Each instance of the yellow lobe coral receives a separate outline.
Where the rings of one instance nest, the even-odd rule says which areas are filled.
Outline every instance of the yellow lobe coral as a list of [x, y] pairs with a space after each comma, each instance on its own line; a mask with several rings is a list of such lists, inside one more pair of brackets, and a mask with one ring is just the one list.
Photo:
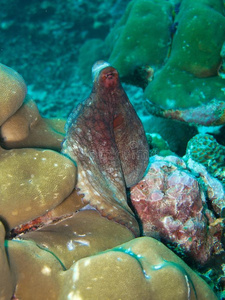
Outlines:
[[26, 85], [23, 79], [17, 72], [10, 68], [2, 64], [0, 64], [0, 104], [1, 108], [0, 113], [0, 125], [2, 125], [9, 117], [15, 113], [22, 104], [26, 94], [27, 90]]
[[[136, 299], [147, 300], [154, 300], [158, 299], [169, 300], [217, 300], [216, 296], [208, 285], [177, 256], [170, 250], [160, 242], [152, 238], [146, 237], [140, 237], [132, 240], [107, 251], [81, 259], [74, 263], [68, 271], [58, 257], [52, 252], [44, 247], [46, 245], [38, 246], [32, 241], [17, 240], [8, 241], [7, 248], [8, 259], [11, 271], [15, 280], [13, 284], [16, 288], [14, 296], [20, 299], [40, 299], [57, 299], [61, 300], [72, 299], [104, 300], [109, 299], [132, 300]], [[0, 277], [0, 285], [3, 280]]]
[[21, 107], [8, 119], [2, 125], [0, 130], [3, 141], [2, 146], [6, 148], [38, 147], [47, 148], [60, 151], [61, 145], [64, 135], [64, 129], [65, 121], [61, 120], [49, 120], [42, 118], [34, 101], [28, 97]]
[[64, 273], [64, 280], [65, 284], [59, 299], [76, 299], [101, 300], [110, 299], [131, 300], [135, 299], [150, 300], [162, 299], [165, 300], [187, 300], [216, 300], [217, 298], [207, 284], [180, 259], [170, 250], [161, 243], [152, 238], [142, 237], [133, 240], [117, 247], [94, 256], [88, 257], [80, 260]]
[[68, 269], [71, 265], [80, 259], [100, 252], [111, 248], [128, 241], [134, 238], [134, 235], [126, 227], [114, 222], [110, 221], [106, 218], [102, 217], [96, 210], [81, 210], [66, 218], [59, 221], [61, 222], [55, 223], [55, 222], [37, 230], [23, 234], [20, 238], [24, 240], [31, 240], [37, 243], [40, 247], [44, 244], [46, 249], [54, 253], [64, 265]]
[[42, 215], [47, 211], [61, 203], [72, 191], [75, 185], [76, 172], [76, 168], [72, 161], [56, 152], [49, 150], [25, 149], [20, 149], [6, 150], [0, 149], [0, 167], [1, 171], [0, 178], [0, 193], [1, 197], [0, 202], [0, 209], [1, 219], [5, 220], [10, 229], [12, 228]]
[[1, 272], [0, 289], [0, 299], [3, 300], [11, 299], [13, 292], [15, 284], [13, 280], [12, 279], [12, 275], [9, 266], [7, 256], [5, 250], [4, 244], [5, 238], [5, 230], [3, 225], [0, 221], [0, 268]]
[[[8, 259], [7, 263], [9, 263], [11, 272], [12, 273], [16, 283], [14, 283], [14, 292], [15, 298], [12, 293], [10, 297], [7, 298], [5, 293], [3, 300], [16, 299], [22, 299], [26, 300], [31, 299], [35, 300], [42, 299], [50, 300], [53, 299], [58, 299], [59, 289], [60, 291], [59, 281], [57, 277], [59, 273], [63, 269], [57, 258], [49, 251], [45, 251], [41, 248], [37, 246], [34, 242], [28, 241], [13, 240], [8, 242], [7, 249]], [[1, 275], [0, 282], [0, 286], [1, 288], [2, 276]]]

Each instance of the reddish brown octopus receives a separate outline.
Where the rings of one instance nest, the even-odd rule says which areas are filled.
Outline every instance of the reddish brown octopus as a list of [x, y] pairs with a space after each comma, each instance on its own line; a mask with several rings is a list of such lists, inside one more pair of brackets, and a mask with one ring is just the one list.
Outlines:
[[93, 79], [93, 88], [90, 96], [77, 107], [71, 114], [67, 122], [66, 129], [66, 137], [63, 143], [62, 152], [76, 162], [78, 169], [78, 180], [77, 185], [80, 193], [84, 195], [83, 201], [96, 209], [104, 216], [126, 226], [134, 232], [136, 236], [139, 234], [139, 227], [133, 212], [127, 202], [126, 187], [131, 187], [140, 181], [143, 176], [147, 166], [149, 157], [148, 145], [143, 127], [141, 122], [130, 102], [120, 82], [117, 70], [105, 62], [100, 61], [95, 63], [92, 69]]

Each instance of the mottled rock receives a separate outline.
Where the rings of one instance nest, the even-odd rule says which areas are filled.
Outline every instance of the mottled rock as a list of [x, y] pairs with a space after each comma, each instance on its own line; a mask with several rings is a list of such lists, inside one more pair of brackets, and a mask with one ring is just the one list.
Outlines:
[[[211, 174], [207, 171], [207, 167], [200, 163], [199, 163], [194, 160], [190, 158], [187, 161], [188, 168], [192, 170], [199, 178], [199, 180], [203, 181], [204, 185], [205, 186], [206, 186], [205, 192], [209, 202], [217, 216], [222, 217], [224, 217], [225, 201], [224, 181], [222, 182], [216, 178], [210, 175]], [[211, 161], [210, 159], [208, 165], [210, 165]], [[185, 158], [189, 157], [186, 154]]]
[[174, 156], [168, 156], [164, 157], [156, 156], [152, 156], [150, 160], [148, 172], [142, 180], [135, 186], [131, 188], [131, 201], [142, 223], [144, 235], [156, 237], [161, 239], [165, 242], [174, 245], [185, 254], [201, 263], [205, 263], [209, 258], [212, 252], [218, 251], [221, 247], [220, 241], [222, 232], [220, 221], [217, 225], [210, 226], [216, 221], [214, 214], [207, 208], [206, 197], [204, 191], [208, 185], [202, 186], [198, 180], [187, 167], [185, 163], [181, 158]]

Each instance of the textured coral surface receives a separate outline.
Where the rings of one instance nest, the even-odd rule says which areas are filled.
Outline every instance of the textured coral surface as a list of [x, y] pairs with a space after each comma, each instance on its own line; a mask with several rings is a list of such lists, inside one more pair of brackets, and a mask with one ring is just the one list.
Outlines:
[[[19, 299], [105, 299], [149, 299], [199, 299], [204, 300], [225, 299], [224, 209], [225, 205], [224, 176], [224, 131], [225, 17], [223, 0], [162, 0], [54, 1], [2, 0], [0, 14], [1, 59], [0, 70], [0, 251], [0, 299], [8, 300]], [[91, 73], [91, 67], [96, 60], [110, 61], [102, 67], [98, 64]], [[95, 86], [91, 92], [91, 75]], [[65, 129], [66, 119], [74, 107]], [[149, 157], [149, 167], [145, 172]]]
[[[125, 191], [121, 204], [117, 199], [120, 189], [125, 190], [125, 185], [130, 186], [136, 184], [143, 175], [148, 161], [148, 155], [142, 156], [149, 149], [141, 123], [119, 83], [117, 70], [107, 65], [102, 67], [102, 63], [94, 66], [94, 89], [86, 104], [88, 108], [78, 112], [74, 119], [70, 117], [67, 128], [72, 137], [68, 146], [65, 139], [63, 147], [65, 153], [73, 151], [79, 154], [72, 157], [77, 163], [57, 152], [45, 149], [25, 148], [5, 150], [1, 148], [0, 158], [1, 170], [1, 198], [0, 205], [1, 211], [0, 238], [0, 269], [4, 274], [0, 280], [0, 295], [2, 299], [63, 299], [67, 298], [100, 299], [149, 299], [149, 295], [153, 299], [181, 299], [188, 295], [188, 299], [217, 299], [210, 287], [179, 258], [161, 243], [149, 238], [134, 239], [139, 233], [138, 223], [133, 212], [128, 205]], [[30, 100], [23, 105], [28, 105], [22, 118], [22, 125], [29, 128], [32, 123], [39, 124], [41, 118], [33, 102]], [[114, 150], [111, 160], [102, 159], [102, 146], [98, 139], [115, 144], [118, 149], [118, 153]], [[118, 183], [118, 190], [101, 180], [97, 185], [92, 184], [101, 173]], [[31, 133], [21, 126], [21, 134], [27, 139], [32, 135], [38, 137], [41, 127], [33, 125]], [[50, 127], [45, 127], [46, 139], [42, 140], [46, 147], [55, 147], [55, 142], [49, 144]], [[85, 128], [84, 134], [90, 135], [91, 139], [74, 138], [73, 133]], [[3, 130], [4, 140], [17, 141], [17, 135], [13, 136], [10, 130]], [[204, 237], [199, 239], [201, 247], [205, 247], [204, 221], [199, 236]], [[91, 194], [89, 204], [85, 206], [85, 196]], [[174, 156], [175, 161], [181, 166], [185, 163]], [[125, 148], [132, 151], [122, 157]], [[91, 112], [95, 109], [95, 113], [87, 118], [87, 112]], [[36, 138], [33, 146], [41, 146]], [[78, 167], [78, 182], [75, 191], [77, 169]], [[115, 135], [115, 142], [112, 135], [107, 135], [108, 130]], [[108, 174], [104, 164], [110, 165]], [[84, 179], [87, 173], [91, 183]], [[129, 122], [134, 122], [131, 132]], [[53, 135], [52, 139], [58, 140], [58, 135]], [[102, 105], [106, 100], [111, 106]], [[125, 278], [119, 285], [118, 278]], [[195, 206], [201, 208], [201, 200]], [[123, 209], [131, 212], [123, 215]], [[88, 156], [84, 156], [85, 151], [90, 151]], [[101, 123], [101, 113], [105, 122]], [[91, 169], [90, 161], [96, 169]], [[97, 115], [100, 121], [96, 125]], [[196, 188], [190, 184], [194, 192]], [[130, 215], [134, 221], [130, 223]], [[195, 234], [191, 226], [190, 231]], [[29, 142], [32, 146], [32, 137]], [[163, 280], [163, 289], [160, 287]], [[131, 148], [127, 147], [132, 142]], [[200, 262], [203, 257], [198, 257]]]
[[[174, 156], [159, 157], [161, 156], [154, 156], [150, 159], [148, 171], [144, 178], [135, 186], [131, 188], [131, 200], [141, 220], [143, 228], [144, 235], [156, 237], [161, 239], [178, 247], [179, 251], [183, 251], [199, 262], [204, 263], [209, 259], [212, 251], [216, 252], [219, 246], [222, 232], [219, 222], [217, 227], [209, 225], [217, 220], [207, 207], [204, 191], [208, 189], [207, 183], [202, 187], [198, 180], [200, 173], [196, 177], [190, 171], [183, 160]], [[197, 172], [196, 167], [193, 171]], [[224, 203], [224, 194], [222, 200]]]

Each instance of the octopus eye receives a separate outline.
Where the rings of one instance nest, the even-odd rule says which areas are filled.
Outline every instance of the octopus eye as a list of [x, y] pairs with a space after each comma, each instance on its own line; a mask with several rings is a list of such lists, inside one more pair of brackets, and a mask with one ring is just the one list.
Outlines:
[[108, 87], [113, 87], [117, 86], [118, 82], [118, 74], [116, 70], [112, 70], [114, 71], [108, 71], [107, 73], [103, 73], [102, 76], [102, 81], [105, 87], [110, 88]]
[[111, 73], [107, 73], [109, 74], [106, 74], [106, 78], [110, 80], [111, 79], [113, 78], [115, 74]]

